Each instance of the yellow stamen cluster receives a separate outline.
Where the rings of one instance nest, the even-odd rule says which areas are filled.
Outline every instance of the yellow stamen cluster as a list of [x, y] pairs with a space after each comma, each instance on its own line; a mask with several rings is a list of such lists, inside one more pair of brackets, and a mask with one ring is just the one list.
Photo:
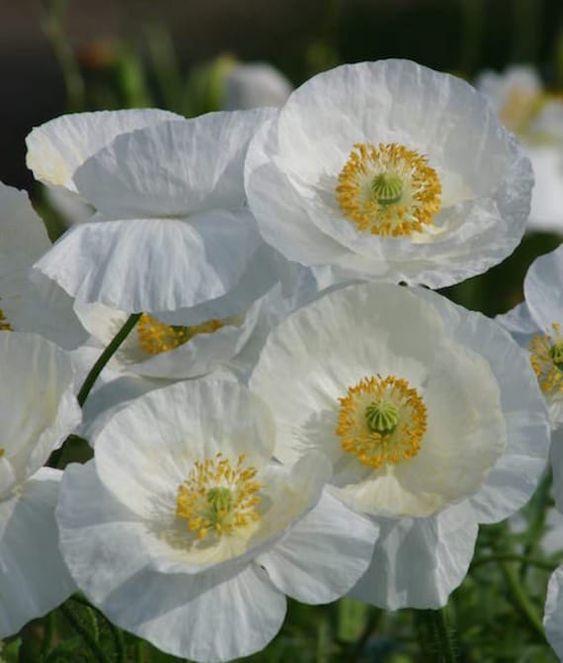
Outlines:
[[260, 516], [256, 508], [262, 502], [259, 493], [262, 485], [255, 480], [257, 471], [253, 466], [245, 467], [245, 455], [241, 454], [233, 463], [218, 452], [215, 457], [196, 462], [190, 475], [178, 488], [176, 516], [186, 520], [188, 529], [196, 534], [197, 540], [203, 540], [211, 533], [219, 536], [232, 534], [236, 529], [244, 528], [251, 523], [259, 520]]
[[557, 323], [552, 323], [552, 334], [539, 334], [534, 336], [530, 341], [529, 348], [531, 355], [531, 363], [541, 389], [546, 394], [551, 394], [555, 392], [563, 392], [563, 337], [561, 333], [561, 326]]
[[336, 191], [338, 203], [345, 217], [353, 223], [359, 231], [376, 235], [399, 237], [422, 231], [426, 225], [431, 224], [434, 216], [441, 208], [441, 183], [435, 170], [429, 166], [426, 157], [399, 144], [356, 144], [339, 175]]
[[5, 454], [5, 450], [4, 448], [0, 448], [0, 458], [4, 456]]
[[415, 389], [411, 388], [407, 380], [392, 375], [387, 377], [375, 376], [363, 378], [358, 384], [349, 388], [346, 396], [339, 399], [341, 404], [336, 432], [340, 439], [342, 449], [357, 456], [362, 463], [376, 469], [388, 464], [397, 464], [415, 456], [419, 452], [422, 440], [427, 428], [427, 413], [425, 404]]
[[139, 345], [145, 352], [155, 355], [173, 350], [186, 343], [196, 335], [212, 333], [217, 330], [222, 328], [225, 324], [220, 320], [209, 320], [198, 325], [188, 326], [174, 326], [164, 323], [148, 314], [143, 313], [137, 324], [137, 332]]
[[0, 331], [11, 331], [13, 330], [10, 324], [6, 318], [4, 313], [0, 308]]

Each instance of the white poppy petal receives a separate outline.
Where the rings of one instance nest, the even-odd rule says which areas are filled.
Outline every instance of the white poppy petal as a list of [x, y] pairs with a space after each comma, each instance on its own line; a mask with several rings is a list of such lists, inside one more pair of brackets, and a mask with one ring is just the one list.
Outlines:
[[21, 494], [0, 502], [0, 637], [4, 638], [18, 632], [28, 621], [42, 616], [55, 608], [75, 591], [75, 586], [64, 563], [58, 547], [58, 533], [54, 514], [62, 472], [48, 468], [42, 468], [23, 485]]
[[450, 508], [430, 518], [377, 519], [380, 529], [380, 535], [375, 547], [373, 559], [368, 570], [349, 594], [353, 597], [388, 610], [395, 610], [406, 607], [420, 609], [439, 609], [447, 603], [449, 595], [464, 579], [471, 561], [478, 530], [478, 525], [469, 506], [462, 504]]
[[550, 330], [553, 323], [563, 324], [563, 290], [561, 286], [563, 282], [563, 245], [555, 250], [536, 259], [529, 268], [524, 281], [524, 291], [527, 305], [534, 320], [539, 327], [546, 331]]
[[242, 173], [242, 166], [248, 143], [258, 126], [275, 113], [271, 108], [227, 113], [212, 113], [189, 120], [179, 120], [150, 125], [142, 129], [118, 136], [112, 143], [92, 157], [76, 172], [75, 181], [80, 194], [104, 214], [113, 218], [184, 217], [213, 209], [236, 209], [242, 207], [245, 201]]
[[245, 272], [246, 266], [261, 242], [252, 219], [247, 212], [234, 213], [221, 210], [217, 210], [185, 220], [163, 219], [144, 219], [83, 223], [70, 229], [34, 267], [55, 281], [72, 296], [87, 303], [98, 302], [126, 312], [156, 312], [194, 306], [204, 301], [222, 296], [234, 288]]
[[26, 139], [27, 151], [27, 165], [33, 172], [36, 179], [48, 185], [62, 186], [76, 193], [76, 189], [73, 179], [76, 170], [90, 157], [112, 141], [119, 134], [181, 117], [171, 112], [151, 109], [136, 109], [135, 110], [103, 111], [64, 115], [35, 128]]
[[373, 545], [378, 533], [378, 526], [366, 518], [354, 513], [328, 492], [324, 491], [317, 505], [289, 531], [287, 535], [272, 549], [257, 558], [258, 563], [263, 565], [276, 587], [293, 598], [310, 604], [327, 603], [336, 599], [346, 593], [366, 570], [373, 554]]

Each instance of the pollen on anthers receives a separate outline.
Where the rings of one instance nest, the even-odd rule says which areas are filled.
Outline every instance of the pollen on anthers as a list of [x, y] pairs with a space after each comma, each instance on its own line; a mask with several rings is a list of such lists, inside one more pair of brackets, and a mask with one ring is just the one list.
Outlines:
[[375, 145], [362, 143], [355, 145], [339, 175], [336, 190], [337, 201], [344, 215], [361, 232], [393, 237], [408, 236], [421, 231], [432, 222], [441, 205], [441, 185], [437, 172], [429, 166], [425, 156], [396, 143]]
[[186, 343], [198, 334], [205, 334], [212, 333], [223, 327], [225, 323], [220, 320], [209, 320], [198, 325], [188, 326], [183, 326], [169, 325], [146, 313], [142, 313], [137, 325], [137, 332], [138, 342], [142, 350], [149, 354], [155, 355], [173, 350]]
[[259, 494], [262, 484], [256, 480], [257, 471], [255, 467], [246, 465], [246, 458], [243, 453], [234, 460], [229, 459], [218, 452], [213, 458], [208, 458], [202, 461], [196, 461], [190, 475], [178, 488], [176, 516], [187, 521], [187, 528], [194, 533], [198, 540], [203, 540], [212, 534], [218, 536], [229, 535], [261, 519], [258, 509], [261, 499]]
[[537, 377], [541, 390], [546, 394], [550, 394], [558, 392], [563, 392], [563, 337], [560, 323], [551, 323], [551, 334], [539, 334], [534, 336], [531, 340], [529, 346], [532, 367]]
[[384, 378], [380, 376], [365, 377], [357, 384], [349, 388], [346, 396], [340, 399], [340, 408], [336, 432], [340, 439], [341, 446], [344, 451], [355, 455], [362, 463], [378, 470], [387, 464], [397, 464], [412, 458], [419, 452], [427, 426], [427, 412], [425, 404], [415, 389], [410, 386], [407, 380], [392, 375]]

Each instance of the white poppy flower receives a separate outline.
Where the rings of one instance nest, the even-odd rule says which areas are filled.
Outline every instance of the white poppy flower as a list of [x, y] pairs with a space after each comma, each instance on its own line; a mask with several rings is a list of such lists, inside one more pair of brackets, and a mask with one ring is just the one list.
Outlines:
[[[525, 302], [518, 305], [506, 314], [497, 317], [498, 321], [508, 330], [519, 344], [528, 350], [531, 364], [535, 373], [542, 392], [548, 405], [551, 424], [554, 430], [562, 428], [563, 424], [563, 245], [554, 251], [536, 259], [529, 268], [524, 281]], [[553, 476], [553, 491], [557, 507], [563, 512], [563, 440], [560, 435], [553, 435], [550, 453]]]
[[521, 345], [529, 351], [531, 363], [549, 407], [553, 428], [563, 424], [563, 245], [554, 251], [538, 258], [531, 264], [524, 281], [525, 302], [518, 305], [506, 314], [497, 317], [497, 321], [505, 327]]
[[141, 636], [168, 653], [198, 661], [225, 661], [260, 650], [274, 637], [284, 620], [286, 595], [308, 603], [323, 603], [336, 599], [355, 583], [369, 563], [377, 530], [368, 520], [355, 514], [321, 489], [330, 471], [324, 456], [313, 453], [289, 468], [270, 461], [276, 433], [268, 409], [247, 390], [233, 382], [201, 380], [181, 383], [143, 395], [115, 415], [95, 439], [95, 459], [83, 466], [72, 465], [66, 469], [57, 513], [64, 559], [82, 592], [118, 626]]
[[[258, 126], [275, 112], [270, 109], [226, 113], [214, 113], [189, 120], [180, 119], [154, 123], [141, 129], [118, 135], [113, 141], [79, 164], [63, 155], [67, 170], [72, 173], [71, 183], [83, 199], [98, 211], [91, 221], [79, 224], [70, 229], [36, 265], [37, 270], [55, 281], [76, 299], [88, 303], [99, 303], [128, 312], [164, 313], [204, 305], [212, 300], [218, 308], [228, 294], [231, 299], [236, 291], [241, 309], [274, 284], [261, 254], [262, 243], [253, 218], [245, 206], [242, 165], [248, 142]], [[83, 127], [83, 115], [69, 116], [65, 125], [51, 127], [51, 133], [62, 142], [70, 140], [68, 127], [92, 132], [94, 138], [87, 145], [100, 144], [96, 125]], [[79, 152], [80, 159], [90, 155]]]
[[36, 335], [14, 332], [0, 332], [0, 360], [2, 368], [0, 379], [0, 401], [2, 428], [0, 447], [0, 639], [16, 633], [30, 620], [44, 615], [66, 599], [76, 589], [58, 551], [58, 536], [54, 513], [62, 471], [42, 467], [53, 450], [61, 444], [80, 422], [80, 409], [73, 395], [73, 378], [70, 360], [56, 346]]
[[87, 336], [73, 310], [73, 301], [62, 289], [52, 282], [43, 278], [30, 279], [30, 271], [34, 262], [49, 250], [51, 244], [42, 220], [35, 212], [26, 193], [0, 183], [0, 330], [5, 329], [37, 333], [67, 349], [74, 349], [86, 340]]
[[438, 608], [465, 576], [472, 555], [478, 524], [501, 521], [528, 501], [545, 466], [549, 436], [545, 406], [526, 355], [497, 324], [476, 313], [470, 312], [431, 292], [381, 284], [365, 284], [336, 290], [289, 316], [271, 333], [249, 382], [250, 388], [271, 405], [279, 431], [274, 455], [284, 462], [293, 462], [303, 453], [314, 449], [324, 451], [333, 462], [332, 492], [355, 510], [370, 515], [382, 528], [370, 569], [354, 591], [355, 596], [385, 608]]
[[294, 91], [277, 116], [258, 131], [249, 148], [244, 171], [249, 203], [265, 239], [289, 258], [311, 266], [329, 268], [333, 279], [362, 278], [444, 287], [487, 270], [510, 254], [521, 240], [528, 212], [532, 182], [530, 165], [511, 135], [503, 129], [481, 95], [464, 81], [403, 60], [388, 60], [342, 66], [316, 76]]
[[479, 90], [485, 94], [499, 118], [508, 128], [517, 134], [532, 164], [535, 180], [528, 226], [531, 229], [563, 233], [563, 99], [545, 91], [541, 79], [532, 66], [509, 66], [502, 75], [491, 71], [483, 72], [478, 78], [476, 83]]

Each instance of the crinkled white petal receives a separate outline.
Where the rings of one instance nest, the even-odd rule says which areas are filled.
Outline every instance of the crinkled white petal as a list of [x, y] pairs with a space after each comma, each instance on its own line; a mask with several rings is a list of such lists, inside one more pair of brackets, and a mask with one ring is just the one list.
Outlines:
[[274, 115], [273, 108], [245, 111], [212, 113], [189, 120], [178, 120], [152, 125], [120, 136], [90, 159], [77, 171], [74, 179], [81, 195], [105, 215], [113, 218], [184, 217], [213, 209], [237, 209], [244, 205], [243, 162], [249, 141], [259, 124]]
[[75, 591], [75, 586], [64, 563], [58, 547], [58, 532], [54, 514], [62, 472], [48, 468], [42, 468], [23, 485], [20, 493], [6, 500], [0, 501], [0, 639], [15, 634], [29, 621], [42, 616], [56, 607]]
[[450, 334], [479, 354], [487, 361], [499, 385], [503, 412], [506, 424], [507, 448], [491, 470], [478, 493], [470, 499], [478, 521], [482, 523], [498, 522], [516, 511], [530, 499], [545, 468], [549, 446], [550, 430], [545, 403], [530, 363], [528, 353], [517, 345], [500, 325], [478, 313], [468, 311], [429, 291], [421, 290], [419, 294], [439, 309], [444, 323]]
[[[366, 278], [443, 287], [485, 271], [511, 253], [521, 240], [529, 211], [532, 180], [530, 163], [509, 133], [503, 129], [482, 96], [460, 79], [432, 71], [408, 61], [391, 60], [338, 67], [311, 79], [292, 94], [272, 124], [256, 135], [249, 148], [245, 179], [248, 198], [265, 239], [291, 258], [309, 265], [334, 264]], [[414, 239], [380, 237], [359, 232], [343, 215], [336, 198], [337, 177], [356, 143], [398, 143], [428, 156], [430, 165], [438, 172], [443, 190], [441, 211], [434, 220], [435, 230]], [[472, 159], [465, 158], [470, 145]]]
[[559, 566], [551, 576], [548, 584], [543, 623], [548, 641], [561, 661], [563, 658], [563, 566]]
[[49, 204], [57, 213], [62, 219], [64, 223], [68, 226], [88, 220], [95, 212], [93, 207], [81, 199], [79, 195], [71, 191], [60, 186], [44, 186], [44, 194]]
[[26, 192], [6, 185], [0, 182], [0, 299], [8, 298], [19, 294], [23, 286], [28, 270], [37, 259], [50, 248], [51, 244], [42, 220], [33, 209]]
[[521, 347], [527, 349], [531, 339], [535, 334], [542, 333], [540, 328], [531, 315], [526, 302], [522, 302], [506, 313], [495, 317], [495, 321], [508, 331]]
[[380, 534], [369, 569], [350, 593], [353, 597], [388, 610], [404, 608], [429, 609], [439, 609], [445, 605], [451, 592], [463, 581], [471, 561], [478, 530], [478, 526], [471, 509], [466, 503], [449, 508], [430, 518], [375, 519], [380, 528]]
[[[0, 472], [0, 485], [4, 494], [16, 483], [23, 481], [37, 471], [45, 462], [50, 454], [79, 424], [81, 417], [80, 409], [74, 395], [73, 372], [69, 357], [53, 344], [37, 335], [15, 332], [0, 332], [0, 363], [2, 367], [0, 378], [0, 419], [2, 423], [2, 435], [0, 445], [4, 450]], [[6, 482], [6, 472], [12, 478]]]
[[347, 592], [365, 571], [372, 557], [374, 543], [378, 534], [378, 526], [366, 518], [355, 514], [329, 493], [324, 491], [317, 505], [301, 520], [292, 527], [284, 538], [274, 548], [257, 557], [257, 562], [263, 565], [274, 584], [282, 591], [293, 598], [309, 604], [326, 603], [335, 600]]
[[553, 323], [563, 324], [563, 245], [556, 250], [541, 256], [534, 261], [528, 270], [524, 283], [524, 291], [527, 305], [534, 320], [539, 327], [549, 334]]
[[276, 251], [260, 240], [255, 251], [249, 259], [245, 270], [237, 284], [227, 293], [217, 298], [207, 300], [188, 308], [179, 308], [173, 311], [161, 311], [155, 312], [155, 317], [171, 325], [182, 324], [187, 320], [192, 324], [199, 324], [211, 319], [220, 319], [239, 315], [246, 310], [258, 299], [264, 295], [280, 280], [284, 280], [286, 273], [292, 270], [288, 267], [289, 263]]
[[27, 137], [27, 165], [33, 172], [35, 178], [47, 185], [61, 186], [76, 193], [76, 187], [73, 180], [76, 170], [89, 158], [112, 141], [118, 135], [165, 121], [181, 117], [171, 112], [154, 109], [135, 109], [134, 110], [102, 111], [63, 115], [35, 128]]
[[222, 210], [216, 210], [195, 216], [188, 220], [166, 219], [141, 219], [84, 223], [70, 229], [34, 267], [55, 281], [72, 296], [87, 303], [100, 302], [108, 306], [128, 312], [156, 312], [194, 306], [204, 301], [221, 297], [234, 288], [242, 277], [260, 242], [253, 218], [245, 211], [235, 213]]
[[154, 494], [166, 495], [175, 503], [178, 486], [187, 478], [195, 461], [214, 456], [218, 451], [235, 458], [245, 453], [249, 464], [264, 464], [271, 454], [275, 441], [275, 432], [269, 411], [258, 398], [233, 382], [210, 379], [179, 383], [145, 394], [115, 414], [95, 439], [96, 453], [95, 461], [101, 480], [119, 499], [136, 513], [147, 516], [155, 511]]
[[59, 286], [49, 279], [36, 272], [27, 272], [27, 278], [21, 280], [21, 287], [12, 289], [12, 296], [4, 298], [0, 295], [0, 307], [13, 330], [39, 334], [67, 350], [74, 350], [86, 342], [88, 335], [79, 320], [73, 308], [74, 300]]

